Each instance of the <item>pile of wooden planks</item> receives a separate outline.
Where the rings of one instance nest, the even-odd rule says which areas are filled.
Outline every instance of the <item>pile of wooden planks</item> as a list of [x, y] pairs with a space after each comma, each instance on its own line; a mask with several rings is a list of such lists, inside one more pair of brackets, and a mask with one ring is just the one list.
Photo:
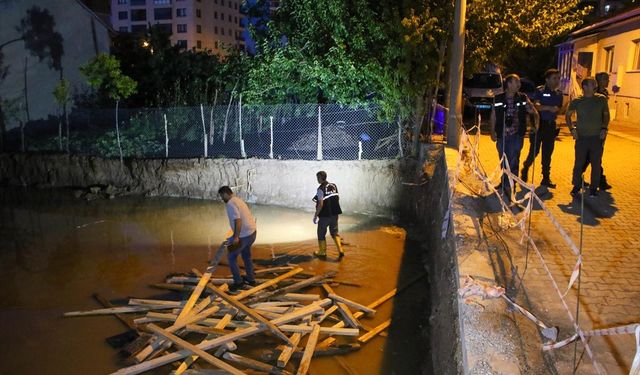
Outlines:
[[[97, 310], [70, 312], [64, 316], [80, 316], [114, 314], [131, 329], [125, 348], [133, 365], [118, 370], [114, 374], [138, 374], [169, 364], [175, 366], [171, 374], [244, 374], [259, 373], [282, 374], [307, 374], [313, 357], [340, 355], [355, 351], [385, 330], [390, 324], [390, 319], [375, 327], [366, 326], [360, 319], [374, 316], [377, 307], [395, 295], [395, 289], [367, 305], [345, 298], [336, 292], [332, 286], [353, 284], [336, 282], [334, 272], [317, 275], [307, 274], [300, 267], [286, 266], [256, 270], [258, 284], [235, 295], [227, 294], [229, 280], [213, 278], [214, 267], [209, 267], [203, 274], [194, 268], [191, 275], [169, 277], [166, 282], [155, 286], [182, 292], [185, 300], [131, 299], [126, 306], [113, 306], [103, 299], [97, 299], [106, 307]], [[255, 349], [257, 342], [264, 350], [259, 359], [250, 358], [241, 347], [251, 339], [251, 348]], [[320, 293], [311, 293], [319, 287]], [[138, 314], [129, 319], [129, 313]], [[336, 338], [344, 338], [339, 344]]]

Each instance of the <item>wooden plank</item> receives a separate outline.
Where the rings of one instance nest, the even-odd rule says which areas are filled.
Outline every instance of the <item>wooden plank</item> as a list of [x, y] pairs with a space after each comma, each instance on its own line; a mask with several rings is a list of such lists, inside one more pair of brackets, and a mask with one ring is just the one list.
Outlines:
[[[241, 300], [246, 297], [254, 294], [257, 292], [276, 284], [281, 281], [291, 277], [298, 273], [303, 271], [303, 269], [298, 267], [286, 273], [268, 281], [264, 283], [258, 285], [246, 291], [242, 292], [234, 297], [238, 300]], [[251, 302], [246, 302], [249, 303]]]
[[320, 296], [316, 294], [304, 294], [292, 293], [288, 293], [286, 294], [281, 296], [275, 297], [276, 300], [283, 301], [306, 302], [311, 302], [320, 300]]
[[291, 375], [292, 373], [283, 369], [266, 364], [250, 358], [245, 357], [232, 353], [226, 352], [222, 357], [230, 361], [248, 368], [260, 371], [271, 374]]
[[156, 305], [169, 306], [174, 308], [177, 307], [182, 307], [187, 301], [172, 301], [166, 300], [144, 299], [140, 299], [130, 298], [128, 304], [131, 305]]
[[62, 315], [65, 317], [91, 316], [100, 315], [123, 314], [128, 313], [144, 312], [154, 310], [171, 309], [171, 306], [153, 305], [149, 305], [145, 306], [120, 306], [116, 307], [99, 309], [83, 311], [79, 311], [67, 312]]
[[323, 282], [322, 287], [328, 295], [333, 294], [335, 294], [335, 292], [331, 286]]
[[[151, 360], [121, 369], [113, 373], [115, 375], [135, 375], [181, 359], [191, 355], [191, 351], [185, 349], [155, 358]], [[206, 340], [195, 346], [203, 350], [209, 350], [219, 346], [257, 333], [266, 330], [266, 327], [249, 327], [225, 336], [220, 337], [210, 340]], [[315, 314], [323, 312], [323, 308], [331, 304], [331, 299], [324, 299], [288, 314], [282, 317], [271, 321], [274, 324], [278, 326], [300, 319], [310, 314]]]
[[[349, 336], [360, 336], [360, 330], [356, 328], [346, 328], [320, 327], [320, 333], [326, 335]], [[302, 333], [304, 334], [312, 332], [312, 327], [307, 325], [292, 325], [287, 324], [278, 326], [282, 332], [297, 333]], [[205, 334], [213, 334], [219, 336], [221, 332], [213, 328], [199, 325], [188, 325], [186, 328], [187, 331]], [[237, 328], [259, 327], [259, 323], [247, 323], [247, 326]]]
[[335, 301], [338, 301], [344, 303], [350, 307], [364, 312], [367, 315], [371, 315], [371, 316], [375, 315], [376, 311], [373, 309], [353, 301], [343, 297], [337, 295], [332, 293], [328, 297]]
[[379, 325], [372, 330], [358, 338], [358, 342], [365, 343], [369, 341], [373, 338], [379, 333], [388, 327], [391, 323], [391, 319], [390, 319]]
[[243, 312], [258, 322], [265, 325], [269, 331], [279, 338], [291, 345], [294, 344], [288, 340], [290, 339], [274, 325], [267, 320], [254, 310], [232, 297], [223, 292], [213, 285], [209, 285], [208, 288], [210, 289], [224, 301]]
[[198, 347], [178, 337], [151, 323], [147, 327], [155, 333], [169, 340], [178, 346], [195, 354], [216, 367], [227, 371], [236, 375], [241, 375], [246, 374], [232, 366], [206, 352]]
[[[137, 328], [134, 322], [128, 317], [119, 314], [115, 314], [115, 317], [119, 320], [127, 327], [132, 330], [137, 330]], [[103, 307], [107, 308], [111, 308], [116, 307], [110, 302], [99, 294], [94, 292], [93, 297], [93, 298], [97, 300]]]
[[352, 313], [347, 305], [341, 302], [337, 302], [336, 304], [338, 308], [346, 323], [350, 325], [351, 327], [356, 328], [361, 328], [362, 326], [358, 320]]
[[[186, 371], [190, 365], [194, 363], [199, 357], [198, 355], [194, 354], [184, 360], [176, 370], [174, 375], [179, 375]], [[228, 325], [232, 318], [233, 315], [227, 314], [216, 324], [215, 329], [224, 329]], [[215, 335], [208, 335], [207, 338], [208, 339], [215, 337]]]
[[300, 341], [302, 337], [302, 333], [295, 333], [290, 337], [290, 341], [294, 344], [292, 345], [286, 345], [284, 349], [280, 355], [277, 360], [277, 367], [284, 368], [287, 364]]
[[262, 293], [252, 298], [247, 302], [248, 304], [256, 302], [281, 294], [283, 294], [301, 289], [323, 280], [335, 274], [335, 272], [329, 272], [324, 274], [315, 276], [313, 277], [273, 291], [269, 292]]
[[308, 371], [318, 339], [320, 332], [320, 326], [314, 323], [313, 329], [309, 336], [305, 349], [304, 353], [297, 371], [296, 375], [306, 375]]
[[327, 309], [323, 315], [319, 318], [318, 323], [319, 324], [321, 323], [326, 319], [338, 309], [338, 306], [334, 305], [335, 306], [332, 306], [328, 309]]
[[268, 273], [274, 273], [290, 271], [291, 270], [295, 268], [292, 266], [278, 266], [280, 267], [275, 267], [257, 270], [253, 272], [257, 275]]

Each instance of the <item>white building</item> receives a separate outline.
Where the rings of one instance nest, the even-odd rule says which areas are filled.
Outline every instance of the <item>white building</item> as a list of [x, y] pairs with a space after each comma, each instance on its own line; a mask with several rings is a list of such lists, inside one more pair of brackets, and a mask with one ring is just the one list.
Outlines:
[[563, 92], [571, 98], [580, 95], [580, 81], [587, 76], [594, 76], [599, 72], [607, 72], [610, 76], [610, 84], [608, 88], [610, 95], [609, 104], [613, 120], [640, 126], [640, 7], [611, 17], [573, 32], [568, 40], [558, 46], [558, 67], [561, 72]]
[[245, 42], [243, 36], [244, 21], [240, 9], [242, 0], [111, 0], [111, 22], [114, 30], [121, 32], [144, 32], [149, 25], [159, 25], [172, 33], [171, 38], [171, 43], [181, 45], [188, 49], [207, 49], [217, 53], [223, 53], [223, 46], [227, 46], [245, 49]]

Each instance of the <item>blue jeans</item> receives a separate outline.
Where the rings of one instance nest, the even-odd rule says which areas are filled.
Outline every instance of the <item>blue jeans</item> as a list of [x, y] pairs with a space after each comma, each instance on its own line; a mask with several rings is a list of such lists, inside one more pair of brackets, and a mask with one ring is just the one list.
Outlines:
[[239, 284], [243, 282], [237, 262], [238, 255], [241, 255], [245, 267], [246, 275], [248, 281], [255, 281], [255, 278], [251, 256], [251, 247], [256, 240], [257, 232], [254, 232], [252, 235], [240, 238], [240, 244], [232, 251], [228, 251], [228, 261], [233, 277], [234, 283]]
[[[523, 137], [518, 134], [503, 136], [505, 138], [498, 138], [496, 142], [499, 158], [501, 158], [504, 152], [506, 159], [505, 163], [502, 168], [506, 168], [506, 164], [507, 162], [512, 173], [518, 177], [519, 171], [519, 160], [521, 151], [523, 147]], [[508, 189], [509, 185], [507, 176], [503, 174], [502, 180], [502, 184], [505, 189]]]

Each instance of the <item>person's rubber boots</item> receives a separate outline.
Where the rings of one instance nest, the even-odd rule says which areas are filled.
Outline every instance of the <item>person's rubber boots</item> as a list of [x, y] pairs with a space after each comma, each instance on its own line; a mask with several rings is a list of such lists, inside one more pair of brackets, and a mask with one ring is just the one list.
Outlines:
[[339, 257], [342, 258], [345, 254], [342, 243], [341, 237], [338, 235], [334, 237], [333, 238], [334, 242], [339, 251]]
[[326, 240], [318, 240], [319, 250], [315, 252], [314, 253], [315, 256], [320, 257], [326, 257], [326, 255], [327, 245]]

